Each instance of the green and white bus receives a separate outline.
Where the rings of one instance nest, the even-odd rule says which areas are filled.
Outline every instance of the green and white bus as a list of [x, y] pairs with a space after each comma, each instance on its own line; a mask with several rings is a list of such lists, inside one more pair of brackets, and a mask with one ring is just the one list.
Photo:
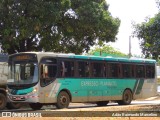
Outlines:
[[133, 99], [147, 98], [156, 95], [157, 91], [156, 78], [156, 61], [154, 60], [145, 59], [123, 58], [107, 57], [87, 56], [83, 55], [65, 54], [46, 52], [27, 52], [23, 53], [20, 53], [9, 56], [8, 64], [9, 66], [9, 76], [7, 85], [8, 99], [11, 102], [20, 102], [29, 103], [30, 107], [35, 110], [41, 109], [42, 105], [56, 105], [57, 108], [67, 108], [70, 102], [74, 103], [83, 102], [91, 103], [95, 103], [99, 106], [107, 105], [109, 101], [114, 101], [121, 105], [126, 105], [130, 104]]

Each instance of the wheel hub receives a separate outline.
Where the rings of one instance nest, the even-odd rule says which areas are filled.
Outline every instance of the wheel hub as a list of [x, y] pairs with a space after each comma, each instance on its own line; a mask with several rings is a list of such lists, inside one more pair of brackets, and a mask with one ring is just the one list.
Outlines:
[[67, 99], [66, 96], [61, 96], [60, 101], [62, 105], [63, 103], [63, 105], [67, 103]]

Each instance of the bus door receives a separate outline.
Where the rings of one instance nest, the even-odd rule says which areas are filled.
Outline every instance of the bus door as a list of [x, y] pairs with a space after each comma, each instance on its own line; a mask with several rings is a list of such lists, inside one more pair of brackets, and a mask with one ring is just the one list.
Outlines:
[[41, 61], [40, 70], [41, 78], [40, 76], [41, 86], [42, 87], [41, 91], [44, 95], [44, 102], [47, 103], [51, 103], [53, 102], [55, 97], [54, 92], [54, 85], [55, 85], [54, 81], [56, 80], [57, 68], [57, 60], [53, 58], [43, 58]]

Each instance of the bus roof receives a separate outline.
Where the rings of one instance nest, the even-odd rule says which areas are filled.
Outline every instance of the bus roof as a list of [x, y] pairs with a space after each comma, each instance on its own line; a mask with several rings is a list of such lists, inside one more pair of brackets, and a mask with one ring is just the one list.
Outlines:
[[[23, 52], [19, 53], [15, 53], [18, 55], [19, 54], [25, 53], [36, 54], [42, 56], [54, 56], [58, 57], [71, 58], [80, 59], [84, 59], [99, 60], [113, 61], [117, 62], [116, 61], [126, 62], [130, 62], [143, 63], [156, 63], [156, 60], [150, 59], [137, 58], [131, 57], [131, 58], [115, 57], [108, 56], [104, 57], [91, 55], [75, 55], [74, 53], [70, 53], [66, 54], [67, 53], [62, 53], [46, 52]], [[13, 55], [15, 55], [14, 53]]]
[[137, 62], [150, 63], [156, 63], [156, 60], [150, 59], [136, 58], [130, 58], [116, 57], [106, 56], [108, 57], [95, 56], [91, 55], [93, 56], [79, 55], [73, 55], [75, 56], [71, 56], [75, 58], [86, 59], [101, 60], [111, 61], [115, 61], [116, 63], [116, 61], [125, 62], [136, 62], [139, 63]]

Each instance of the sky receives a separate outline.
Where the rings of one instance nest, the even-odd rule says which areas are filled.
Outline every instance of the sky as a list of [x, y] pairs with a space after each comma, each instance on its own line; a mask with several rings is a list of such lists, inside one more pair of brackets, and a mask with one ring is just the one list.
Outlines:
[[[128, 54], [129, 52], [129, 36], [133, 35], [132, 34], [133, 30], [132, 26], [132, 22], [139, 23], [140, 23], [144, 22], [146, 17], [154, 17], [154, 15], [158, 13], [158, 9], [155, 0], [106, 0], [109, 5], [109, 11], [113, 17], [117, 17], [121, 20], [121, 24], [119, 28], [119, 31], [116, 37], [117, 37], [117, 41], [114, 43], [109, 43], [109, 45], [110, 45], [124, 53]], [[138, 38], [133, 38], [131, 37], [131, 51], [132, 55], [140, 55], [142, 54], [141, 51]]]

